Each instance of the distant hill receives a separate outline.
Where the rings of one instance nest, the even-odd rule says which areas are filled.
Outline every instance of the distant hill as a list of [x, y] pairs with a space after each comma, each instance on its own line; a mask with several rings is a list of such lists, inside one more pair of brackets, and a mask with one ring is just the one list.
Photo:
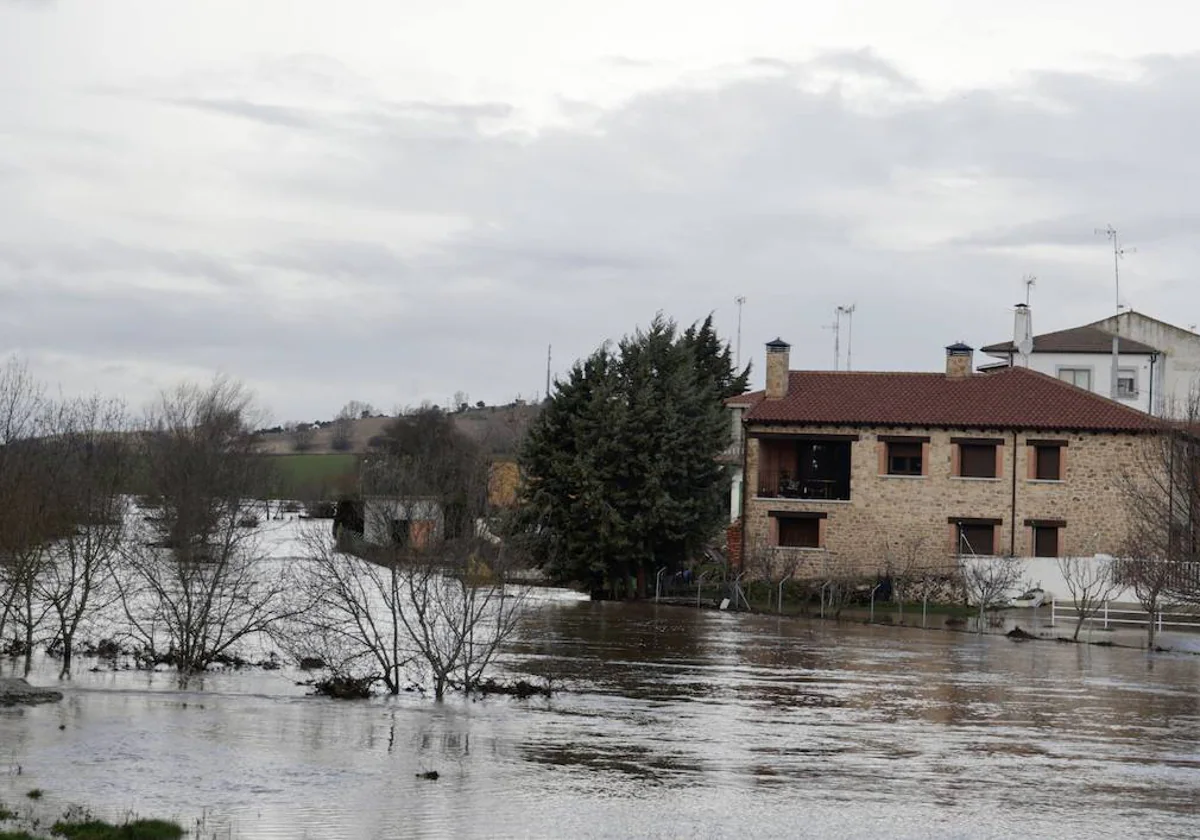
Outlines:
[[[451, 414], [457, 428], [477, 443], [491, 456], [514, 456], [530, 426], [541, 410], [541, 406], [537, 404], [514, 403], [509, 405], [464, 409]], [[382, 433], [395, 417], [370, 417], [352, 421], [350, 432], [350, 448], [342, 451], [360, 455], [368, 451], [371, 440]], [[295, 436], [285, 431], [269, 430], [258, 433], [260, 453], [274, 455], [284, 455], [297, 453]], [[334, 431], [333, 423], [326, 423], [323, 427], [312, 431], [312, 438], [304, 452], [310, 454], [331, 454], [337, 452], [332, 446]]]

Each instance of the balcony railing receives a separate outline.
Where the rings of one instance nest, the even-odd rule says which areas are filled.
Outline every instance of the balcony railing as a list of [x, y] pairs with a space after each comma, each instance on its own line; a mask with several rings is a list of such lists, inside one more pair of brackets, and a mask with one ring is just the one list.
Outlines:
[[718, 458], [721, 463], [732, 464], [740, 464], [743, 458], [744, 446], [744, 441], [734, 441], [722, 451]]
[[850, 499], [850, 485], [849, 476], [839, 479], [794, 478], [789, 472], [765, 470], [760, 472], [757, 496], [764, 498], [787, 498], [821, 500], [836, 500], [845, 501]]

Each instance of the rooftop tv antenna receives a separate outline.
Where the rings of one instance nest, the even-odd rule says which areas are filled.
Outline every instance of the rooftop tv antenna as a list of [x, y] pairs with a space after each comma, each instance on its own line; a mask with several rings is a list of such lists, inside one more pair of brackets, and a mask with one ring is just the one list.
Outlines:
[[[848, 306], [837, 306], [837, 312], [839, 316], [844, 315], [847, 320], [847, 371], [852, 370], [852, 329], [853, 315], [856, 309], [856, 304], [852, 304]], [[835, 346], [837, 341], [837, 333], [835, 333]]]
[[821, 328], [833, 331], [834, 340], [835, 360], [835, 371], [840, 370], [840, 324], [842, 311], [842, 307], [835, 307], [835, 319], [833, 323]]
[[1104, 235], [1111, 241], [1113, 249], [1114, 280], [1115, 294], [1115, 314], [1112, 347], [1112, 365], [1110, 391], [1111, 398], [1117, 401], [1119, 388], [1119, 341], [1120, 323], [1119, 318], [1122, 308], [1120, 300], [1119, 281], [1119, 270], [1120, 260], [1128, 253], [1135, 253], [1137, 248], [1129, 248], [1121, 246], [1118, 232], [1111, 224], [1103, 228], [1094, 229], [1097, 235]]
[[1026, 306], [1029, 306], [1031, 301], [1031, 293], [1036, 283], [1037, 277], [1029, 273], [1022, 278], [1025, 286], [1025, 302]]
[[742, 326], [742, 313], [743, 307], [746, 301], [746, 296], [740, 295], [735, 297], [734, 301], [738, 308], [736, 342], [735, 367], [739, 370], [741, 369], [740, 360], [741, 336]]

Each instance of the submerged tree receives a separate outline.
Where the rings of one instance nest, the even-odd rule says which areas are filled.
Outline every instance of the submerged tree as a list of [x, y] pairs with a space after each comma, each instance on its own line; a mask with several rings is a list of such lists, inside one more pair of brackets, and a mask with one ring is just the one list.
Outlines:
[[1174, 604], [1200, 603], [1200, 392], [1194, 390], [1180, 411], [1175, 412], [1180, 420], [1163, 426], [1160, 432], [1145, 439], [1134, 467], [1124, 478], [1128, 535], [1123, 557], [1115, 564], [1116, 581], [1133, 590], [1140, 604], [1148, 612], [1147, 647], [1154, 648], [1156, 634], [1155, 619], [1160, 611]]
[[238, 384], [219, 379], [206, 389], [187, 384], [164, 396], [150, 412], [141, 450], [151, 511], [128, 542], [118, 570], [121, 598], [132, 635], [153, 656], [175, 664], [182, 685], [252, 635], [269, 633], [278, 621], [301, 608], [289, 595], [294, 591], [286, 564], [265, 557], [251, 525], [257, 523], [256, 498], [269, 479], [268, 466], [253, 450], [250, 395]]
[[1022, 586], [1024, 581], [1025, 563], [1012, 557], [960, 555], [958, 561], [958, 572], [967, 596], [968, 603], [977, 607], [977, 632], [983, 633], [986, 610], [1006, 605], [1013, 595], [1014, 591]]
[[292, 651], [324, 660], [337, 677], [382, 682], [388, 693], [399, 693], [406, 673], [430, 680], [435, 697], [441, 699], [450, 688], [468, 692], [477, 687], [505, 641], [511, 637], [525, 611], [527, 591], [508, 582], [513, 545], [503, 539], [505, 530], [487, 515], [487, 466], [477, 446], [456, 429], [451, 418], [434, 407], [402, 416], [392, 423], [363, 468], [364, 539], [350, 537], [339, 544], [324, 529], [308, 534], [306, 558], [300, 576], [300, 589], [314, 607], [289, 621]]
[[44, 569], [49, 547], [66, 526], [62, 512], [55, 503], [56, 461], [47, 435], [52, 408], [42, 389], [21, 361], [13, 357], [0, 368], [0, 634], [13, 626], [21, 634], [15, 640], [25, 656], [25, 672], [30, 672], [34, 644], [46, 614], [44, 604], [37, 598], [37, 583]]
[[749, 370], [735, 372], [729, 348], [717, 338], [711, 317], [679, 334], [673, 322], [660, 316], [646, 329], [624, 339], [615, 348], [605, 345], [573, 367], [565, 381], [560, 381], [530, 431], [521, 458], [527, 486], [521, 512], [522, 526], [530, 536], [534, 558], [556, 580], [587, 583], [593, 590], [607, 586], [616, 594], [631, 595], [635, 588], [644, 596], [648, 571], [660, 566], [675, 570], [698, 553], [724, 522], [728, 477], [716, 457], [729, 445], [730, 425], [722, 399], [745, 391]]
[[1096, 557], [1059, 557], [1057, 564], [1076, 611], [1076, 619], [1072, 639], [1077, 641], [1084, 622], [1096, 616], [1120, 588], [1115, 576], [1113, 559], [1096, 555]]
[[67, 524], [54, 542], [35, 585], [39, 601], [44, 605], [52, 620], [53, 636], [50, 643], [61, 653], [60, 678], [71, 675], [76, 637], [84, 623], [114, 604], [118, 598], [111, 571], [126, 534], [127, 506], [125, 494], [134, 466], [124, 410], [121, 404], [94, 397], [68, 402], [57, 411], [53, 439], [54, 460], [58, 477], [54, 484], [54, 499]]

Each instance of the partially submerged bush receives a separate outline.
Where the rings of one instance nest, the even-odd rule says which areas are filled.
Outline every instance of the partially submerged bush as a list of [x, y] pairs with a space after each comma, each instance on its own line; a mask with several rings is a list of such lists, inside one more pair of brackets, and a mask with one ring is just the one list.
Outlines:
[[90, 820], [86, 822], [56, 822], [50, 831], [52, 835], [70, 840], [178, 840], [184, 836], [184, 829], [176, 823], [162, 820], [137, 820], [117, 825], [98, 820]]
[[318, 680], [313, 684], [314, 694], [342, 700], [367, 699], [372, 696], [372, 687], [377, 681], [377, 677], [353, 677], [345, 675], [332, 675], [324, 679]]

